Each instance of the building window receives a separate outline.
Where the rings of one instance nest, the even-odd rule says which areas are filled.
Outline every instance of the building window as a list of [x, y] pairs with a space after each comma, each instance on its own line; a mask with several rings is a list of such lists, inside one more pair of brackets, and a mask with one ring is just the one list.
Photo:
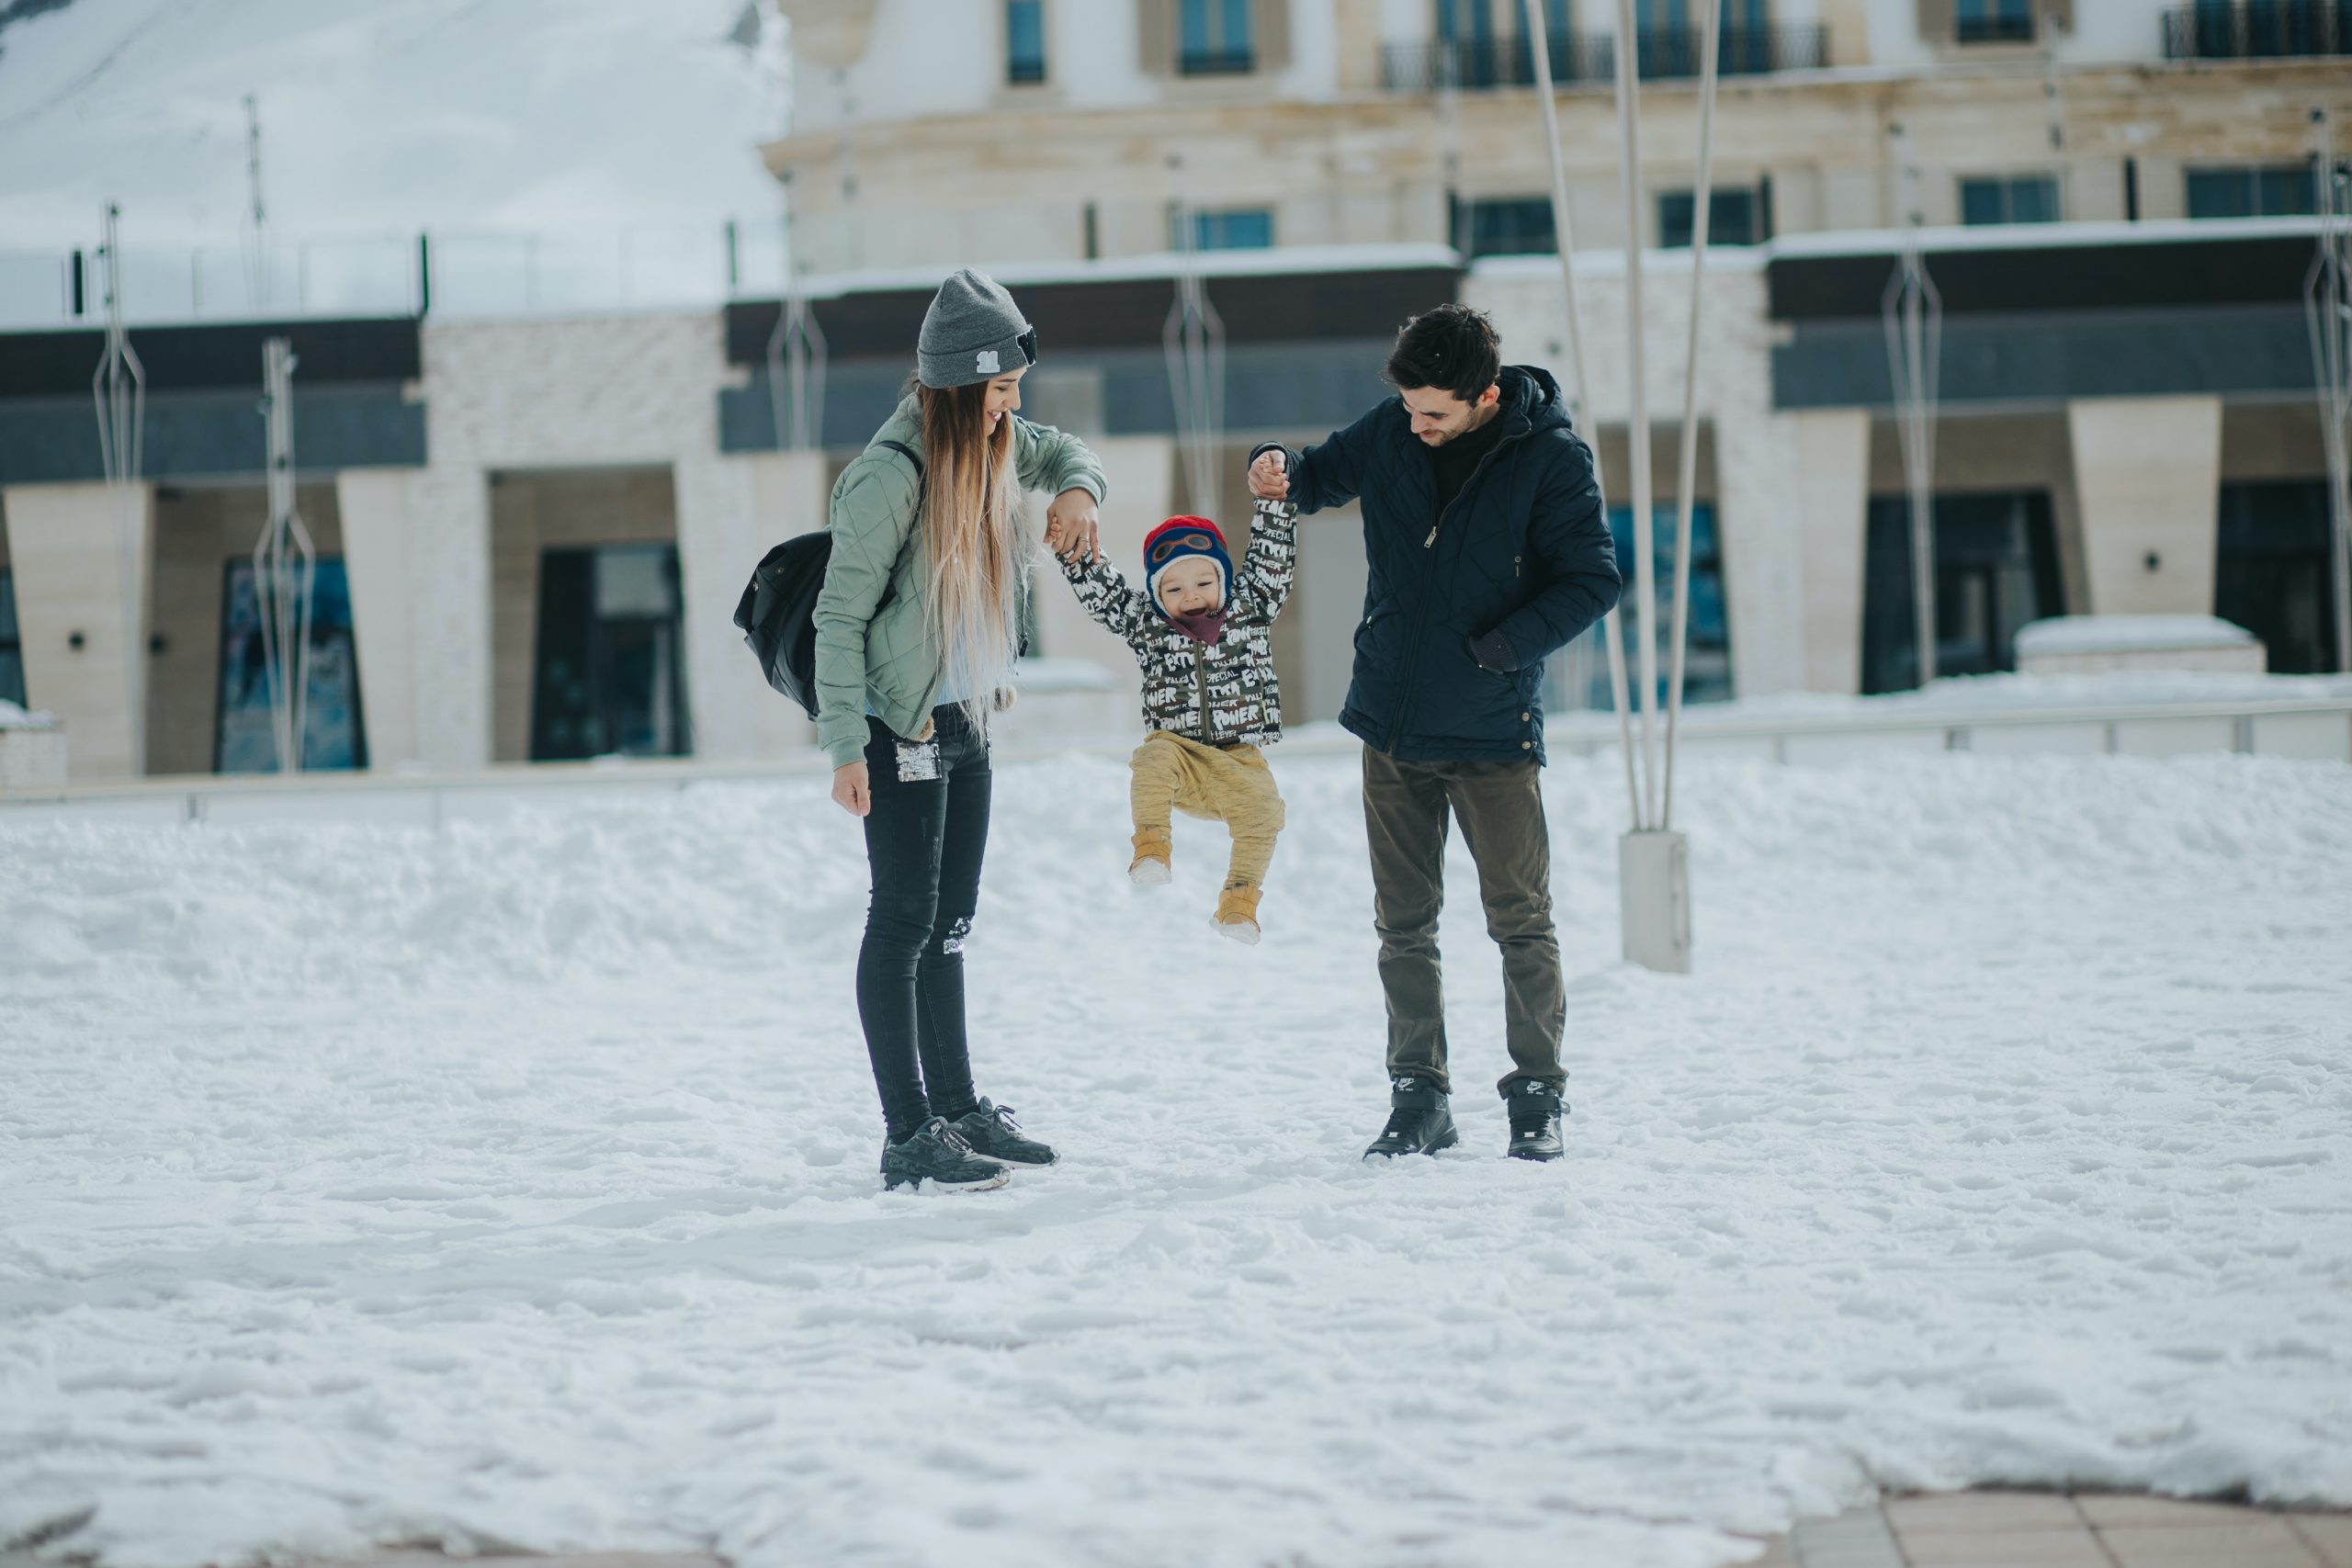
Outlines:
[[2051, 175], [2006, 177], [1964, 178], [1959, 183], [1962, 223], [1972, 226], [2057, 221], [2061, 216], [2056, 178]]
[[[1713, 502], [1699, 500], [1691, 507], [1692, 550], [1684, 694], [1687, 702], [1724, 701], [1733, 695], [1731, 650], [1721, 553]], [[1546, 702], [1562, 709], [1613, 707], [1602, 623], [1577, 639], [1546, 671]], [[1657, 570], [1663, 623], [1657, 629], [1658, 702], [1662, 707], [1669, 700], [1671, 677], [1671, 585], [1674, 572], [1677, 507], [1669, 498], [1656, 502], [1655, 524]], [[1632, 590], [1635, 574], [1631, 506], [1617, 506], [1609, 513], [1619, 567], [1627, 586], [1619, 618], [1630, 671], [1637, 669], [1641, 608]]]
[[1548, 197], [1456, 200], [1452, 229], [1457, 247], [1467, 259], [1488, 255], [1526, 254], [1556, 254], [1557, 245], [1553, 209]]
[[1189, 237], [1183, 225], [1183, 213], [1171, 214], [1171, 248], [1180, 251], [1189, 249], [1202, 251], [1271, 248], [1273, 243], [1273, 219], [1270, 209], [1254, 209], [1192, 212]]
[[2036, 35], [2031, 0], [1957, 0], [1954, 17], [1956, 40], [1961, 43], [2010, 43], [2031, 42]]
[[24, 681], [20, 632], [17, 616], [12, 570], [0, 567], [0, 699], [22, 706], [28, 705]]
[[2198, 169], [2187, 173], [2187, 207], [2190, 219], [2220, 219], [2314, 214], [2316, 208], [2316, 186], [2312, 166], [2308, 164]]
[[1187, 75], [1240, 74], [1251, 72], [1256, 64], [1250, 17], [1251, 0], [1180, 0], [1180, 72]]
[[2223, 483], [2221, 487], [2214, 614], [2250, 631], [2265, 644], [2271, 673], [2324, 673], [2337, 669], [2335, 618], [2331, 604], [2330, 523], [2324, 480]]
[[[1937, 660], [1939, 676], [1973, 675], [2015, 670], [2015, 632], [2030, 621], [2065, 613], [2049, 495], [2043, 491], [1942, 493], [1932, 498]], [[1862, 691], [1869, 694], [1911, 689], [1919, 685], [1908, 498], [1897, 495], [1871, 497], [1867, 512], [1863, 618]]]
[[[315, 565], [300, 762], [306, 771], [358, 769], [368, 765], [347, 574], [343, 559], [321, 556]], [[271, 693], [253, 562], [242, 558], [227, 564], [223, 596], [214, 758], [215, 771], [223, 773], [276, 773], [279, 765], [272, 717]]]
[[[1770, 237], [1763, 231], [1760, 206], [1755, 190], [1745, 188], [1717, 188], [1710, 194], [1709, 244], [1745, 246], [1760, 243]], [[1689, 248], [1692, 242], [1695, 203], [1691, 191], [1662, 192], [1658, 197], [1659, 245], [1666, 249]]]
[[1046, 81], [1046, 64], [1044, 20], [1044, 0], [1005, 0], [1006, 78], [1009, 85], [1035, 85]]
[[689, 754], [677, 549], [673, 544], [547, 549], [541, 558], [530, 755], [532, 761], [575, 760], [605, 755], [670, 756]]

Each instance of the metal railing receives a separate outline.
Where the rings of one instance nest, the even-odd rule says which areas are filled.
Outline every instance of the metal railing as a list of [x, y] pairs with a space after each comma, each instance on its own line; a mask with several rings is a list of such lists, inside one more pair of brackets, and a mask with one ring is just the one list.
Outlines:
[[2352, 53], [2352, 0], [2202, 0], [2198, 4], [2164, 13], [2162, 18], [2164, 56], [2168, 59], [2245, 59], [2330, 56]]
[[[512, 316], [713, 306], [737, 297], [775, 297], [785, 277], [784, 241], [779, 226], [714, 223], [526, 231], [457, 231], [365, 238], [281, 239], [259, 249], [232, 242], [203, 245], [126, 243], [121, 260], [125, 314], [136, 323], [355, 316]], [[99, 309], [92, 273], [94, 247], [60, 246], [51, 250], [0, 252], [0, 333], [91, 326]]]
[[[1412, 93], [1532, 86], [1535, 81], [1533, 51], [1523, 38], [1498, 38], [1486, 40], [1442, 40], [1388, 44], [1384, 51], [1384, 84], [1389, 91]], [[1788, 23], [1759, 28], [1726, 27], [1722, 33], [1720, 69], [1724, 75], [1750, 75], [1824, 68], [1829, 60], [1827, 26], [1817, 23]], [[1614, 77], [1617, 40], [1611, 34], [1571, 33], [1552, 38], [1549, 50], [1550, 75], [1559, 85], [1606, 84]], [[1636, 34], [1636, 69], [1644, 79], [1692, 78], [1700, 73], [1702, 36], [1692, 28], [1647, 28]]]
[[2035, 37], [2035, 21], [2030, 14], [1996, 14], [1959, 17], [1955, 24], [1955, 39], [1962, 44], [1994, 43], [2031, 43]]

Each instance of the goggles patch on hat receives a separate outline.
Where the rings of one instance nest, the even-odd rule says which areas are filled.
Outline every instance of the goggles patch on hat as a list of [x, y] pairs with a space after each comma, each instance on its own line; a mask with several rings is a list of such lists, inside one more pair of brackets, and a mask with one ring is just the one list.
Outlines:
[[1206, 534], [1197, 531], [1179, 536], [1170, 536], [1155, 542], [1150, 552], [1149, 564], [1156, 567], [1168, 559], [1170, 555], [1180, 548], [1200, 551], [1206, 551], [1216, 547], [1214, 540]]

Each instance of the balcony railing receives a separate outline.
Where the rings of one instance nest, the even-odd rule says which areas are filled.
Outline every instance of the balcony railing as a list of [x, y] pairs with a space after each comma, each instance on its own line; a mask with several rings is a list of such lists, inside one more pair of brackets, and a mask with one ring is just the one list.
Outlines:
[[1254, 51], [1243, 50], [1183, 51], [1179, 57], [1179, 73], [1184, 76], [1249, 74], [1254, 71], [1256, 63]]
[[[1525, 39], [1506, 38], [1488, 40], [1461, 40], [1389, 44], [1384, 51], [1384, 80], [1387, 90], [1410, 93], [1532, 86], [1535, 80], [1533, 51]], [[1719, 69], [1724, 75], [1747, 75], [1823, 68], [1828, 62], [1828, 33], [1825, 24], [1796, 23], [1760, 28], [1725, 27], [1720, 42]], [[1570, 33], [1550, 39], [1549, 62], [1554, 82], [1562, 85], [1601, 84], [1614, 78], [1616, 40], [1614, 35]], [[1644, 79], [1690, 78], [1701, 73], [1702, 38], [1695, 28], [1646, 29], [1636, 35], [1635, 69]]]
[[1994, 14], [1960, 17], [1955, 23], [1956, 40], [1962, 44], [1996, 43], [2031, 43], [2035, 37], [2034, 18], [2029, 14]]
[[2352, 0], [2207, 0], [2166, 13], [2162, 17], [2164, 54], [2167, 59], [2241, 59], [2329, 56], [2352, 53]]

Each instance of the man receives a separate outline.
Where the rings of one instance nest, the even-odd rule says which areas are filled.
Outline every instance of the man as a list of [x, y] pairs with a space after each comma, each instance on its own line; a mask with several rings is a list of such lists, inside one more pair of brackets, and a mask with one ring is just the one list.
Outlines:
[[1387, 1015], [1391, 1117], [1365, 1156], [1435, 1152], [1459, 1142], [1453, 1121], [1438, 937], [1448, 818], [1458, 820], [1477, 866], [1489, 934], [1502, 950], [1510, 1070], [1498, 1085], [1510, 1111], [1511, 1156], [1547, 1161], [1562, 1154], [1564, 981], [1551, 912], [1548, 836], [1537, 785], [1544, 752], [1540, 685], [1544, 659], [1608, 613], [1621, 584], [1589, 446], [1571, 428], [1555, 379], [1539, 367], [1502, 367], [1492, 324], [1466, 306], [1444, 305], [1410, 321], [1401, 332], [1383, 374], [1398, 392], [1303, 456], [1261, 450], [1249, 472], [1257, 497], [1293, 500], [1305, 513], [1360, 498], [1370, 577], [1341, 725], [1363, 741], [1363, 790]]

